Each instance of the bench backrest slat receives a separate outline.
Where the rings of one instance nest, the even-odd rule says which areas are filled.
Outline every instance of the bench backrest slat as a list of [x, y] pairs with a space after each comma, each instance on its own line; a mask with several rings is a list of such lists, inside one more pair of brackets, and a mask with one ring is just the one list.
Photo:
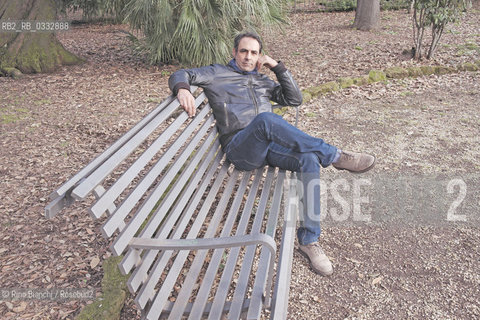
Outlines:
[[125, 189], [145, 166], [159, 151], [184, 122], [185, 115], [184, 117], [179, 117], [169, 126], [161, 134], [122, 175], [108, 190], [91, 208], [90, 211], [97, 219], [104, 213], [106, 209]]
[[[167, 195], [162, 201], [160, 206], [153, 212], [153, 216], [149, 221], [147, 226], [148, 230], [156, 230], [173, 204], [179, 193], [183, 188], [196, 168], [196, 164], [192, 163], [185, 168], [178, 178], [177, 175], [193, 152], [198, 143], [214, 121], [212, 115], [203, 125], [201, 129], [191, 142], [176, 160], [154, 190], [144, 202], [140, 208], [129, 222], [122, 232], [117, 238], [111, 248], [115, 253], [119, 254], [127, 248], [129, 242], [139, 230], [158, 203], [158, 199], [170, 188]], [[203, 144], [206, 150], [210, 146], [214, 136], [211, 136], [208, 142]], [[172, 185], [174, 178], [178, 180]]]
[[[72, 196], [79, 200], [85, 199], [92, 190], [99, 184], [127, 157], [160, 125], [169, 117], [171, 113], [179, 107], [178, 101], [175, 100], [165, 107], [161, 112], [142, 127], [140, 131], [139, 131], [127, 141], [117, 150], [112, 154], [97, 168], [76, 187], [72, 190]], [[186, 115], [180, 114], [181, 117]]]
[[[193, 203], [197, 204], [211, 180], [218, 166], [223, 155], [219, 152], [220, 144], [217, 139], [199, 167], [199, 174], [194, 176], [187, 187], [183, 192], [177, 204], [170, 215], [171, 216], [166, 223], [170, 226], [170, 230], [166, 227], [156, 234], [156, 238], [166, 238], [170, 232], [172, 224], [177, 220], [173, 217], [180, 217], [180, 221], [177, 227], [178, 230], [184, 229], [186, 225], [190, 222], [190, 219], [194, 212], [194, 207]], [[120, 265], [121, 270], [126, 274], [130, 272], [138, 260], [138, 250], [129, 249]], [[152, 237], [155, 230], [149, 230], [150, 221], [140, 234], [140, 237]], [[132, 283], [131, 290], [136, 291], [143, 280], [137, 283]], [[129, 281], [135, 282], [134, 274]], [[194, 193], [193, 199], [190, 203], [188, 202]], [[203, 182], [198, 186], [199, 181]], [[143, 264], [138, 268], [142, 269]], [[217, 131], [212, 131], [213, 135]], [[147, 259], [146, 255], [143, 260]], [[147, 273], [148, 269], [144, 272]], [[204, 172], [208, 170], [206, 174]], [[196, 157], [200, 155], [199, 153]]]
[[158, 106], [125, 134], [108, 148], [101, 154], [87, 165], [60, 187], [56, 191], [50, 195], [51, 200], [61, 196], [62, 196], [70, 190], [81, 180], [87, 176], [106, 160], [109, 156], [117, 151], [120, 147], [140, 130], [148, 123], [154, 118], [176, 99], [174, 96], [170, 96], [166, 99]]
[[[181, 135], [169, 148], [135, 187], [134, 189], [118, 207], [114, 215], [109, 218], [102, 229], [106, 235], [111, 236], [117, 227], [117, 224], [126, 217], [158, 178], [162, 172], [169, 164], [169, 163], [182, 146], [185, 138], [190, 136], [197, 124], [196, 121], [193, 125], [189, 126], [183, 131]], [[142, 207], [142, 212], [148, 214], [153, 208], [162, 194], [168, 186], [169, 182], [158, 184], [155, 190], [151, 193], [150, 198], [154, 195], [159, 197], [149, 202], [145, 202]], [[200, 136], [195, 136], [189, 144], [190, 148], [194, 148], [201, 138]], [[209, 117], [202, 130], [208, 130], [209, 126], [213, 123], [213, 118]], [[179, 165], [176, 161], [173, 166], [177, 167]], [[168, 178], [164, 177], [164, 179], [173, 178], [170, 174]], [[203, 113], [207, 113], [208, 109], [203, 111]], [[197, 121], [199, 121], [203, 118], [199, 117]]]

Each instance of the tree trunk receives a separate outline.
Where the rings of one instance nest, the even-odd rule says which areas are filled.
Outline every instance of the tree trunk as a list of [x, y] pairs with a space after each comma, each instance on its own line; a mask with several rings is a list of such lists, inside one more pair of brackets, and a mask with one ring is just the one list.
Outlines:
[[355, 20], [353, 25], [356, 29], [364, 31], [372, 30], [378, 28], [379, 23], [380, 9], [380, 0], [357, 0], [357, 7], [355, 16]]
[[[0, 31], [0, 73], [12, 73], [8, 70], [17, 69], [24, 73], [31, 73], [50, 72], [62, 65], [76, 64], [82, 62], [83, 60], [68, 52], [56, 38], [55, 33], [49, 32], [10, 32]], [[20, 0], [16, 1], [6, 0], [0, 0], [0, 19], [2, 22], [15, 21], [55, 21], [57, 16], [55, 0]]]

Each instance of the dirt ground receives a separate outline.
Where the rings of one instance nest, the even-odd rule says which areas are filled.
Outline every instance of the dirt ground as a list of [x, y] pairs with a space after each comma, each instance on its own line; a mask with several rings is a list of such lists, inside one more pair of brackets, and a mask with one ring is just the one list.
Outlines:
[[[480, 245], [478, 217], [478, 180], [472, 179], [479, 172], [480, 92], [480, 74], [476, 72], [461, 72], [450, 75], [400, 79], [359, 87], [353, 87], [314, 99], [301, 107], [299, 128], [346, 150], [371, 152], [377, 156], [377, 164], [372, 174], [364, 176], [373, 183], [381, 178], [394, 185], [401, 178], [416, 179], [428, 195], [430, 178], [441, 174], [446, 184], [442, 192], [430, 193], [431, 199], [444, 200], [448, 206], [436, 207], [432, 201], [412, 203], [398, 200], [407, 193], [403, 190], [388, 193], [377, 202], [381, 212], [400, 212], [397, 220], [385, 221], [375, 220], [371, 223], [340, 224], [324, 223], [321, 244], [334, 263], [335, 274], [327, 278], [313, 274], [302, 256], [296, 252], [290, 292], [289, 319], [374, 319], [391, 318], [472, 319], [480, 317]], [[58, 35], [66, 48], [86, 59], [83, 65], [63, 68], [52, 74], [29, 75], [17, 80], [0, 77], [0, 273], [0, 288], [100, 288], [102, 261], [109, 256], [108, 243], [100, 234], [99, 224], [88, 215], [85, 204], [75, 204], [50, 221], [43, 217], [49, 194], [136, 123], [169, 94], [167, 84], [168, 76], [180, 66], [149, 66], [133, 55], [125, 31], [126, 25], [75, 25], [72, 30]], [[281, 35], [265, 34], [266, 51], [269, 55], [286, 63], [303, 89], [345, 76], [364, 75], [371, 69], [424, 64], [454, 65], [480, 60], [480, 12], [478, 4], [460, 23], [448, 26], [435, 61], [414, 62], [401, 52], [412, 47], [410, 15], [403, 11], [381, 13], [381, 28], [374, 32], [360, 32], [350, 29], [355, 13], [320, 13], [291, 15], [291, 23]], [[82, 300], [70, 300], [62, 303], [34, 300], [25, 302], [0, 302], [0, 319], [72, 319], [86, 302]], [[122, 312], [122, 320], [140, 316], [130, 296]], [[453, 202], [456, 215], [465, 215], [466, 221], [444, 223]], [[436, 217], [416, 224], [415, 216], [431, 210]], [[351, 181], [360, 177], [341, 173], [338, 177]], [[402, 223], [402, 211], [410, 215], [410, 223]], [[326, 168], [325, 177], [334, 174], [334, 169]], [[295, 112], [289, 112], [285, 118], [293, 120]], [[465, 197], [456, 197], [464, 187]], [[417, 190], [410, 190], [410, 196], [417, 195]], [[372, 192], [369, 200], [376, 201]]]

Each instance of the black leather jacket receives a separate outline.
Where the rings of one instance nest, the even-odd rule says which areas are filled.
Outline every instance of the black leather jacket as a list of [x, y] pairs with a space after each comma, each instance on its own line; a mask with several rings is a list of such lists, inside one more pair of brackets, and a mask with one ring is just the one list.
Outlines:
[[190, 85], [199, 86], [203, 88], [213, 110], [220, 136], [220, 142], [224, 148], [236, 132], [244, 128], [252, 121], [255, 116], [262, 112], [272, 112], [271, 100], [283, 106], [299, 106], [302, 102], [302, 95], [290, 72], [286, 69], [282, 62], [272, 69], [280, 83], [277, 83], [263, 74], [253, 74], [245, 72], [239, 72], [230, 66], [217, 64], [198, 68], [177, 70], [169, 79], [169, 86], [175, 96], [180, 88], [190, 89]]

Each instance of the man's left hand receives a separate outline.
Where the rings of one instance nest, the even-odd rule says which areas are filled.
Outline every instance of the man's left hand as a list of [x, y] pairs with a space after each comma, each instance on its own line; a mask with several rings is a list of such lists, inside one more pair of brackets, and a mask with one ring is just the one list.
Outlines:
[[275, 67], [276, 65], [277, 67], [278, 62], [269, 56], [268, 55], [264, 55], [260, 57], [257, 62], [257, 70], [260, 70], [262, 66], [265, 66], [270, 69]]

